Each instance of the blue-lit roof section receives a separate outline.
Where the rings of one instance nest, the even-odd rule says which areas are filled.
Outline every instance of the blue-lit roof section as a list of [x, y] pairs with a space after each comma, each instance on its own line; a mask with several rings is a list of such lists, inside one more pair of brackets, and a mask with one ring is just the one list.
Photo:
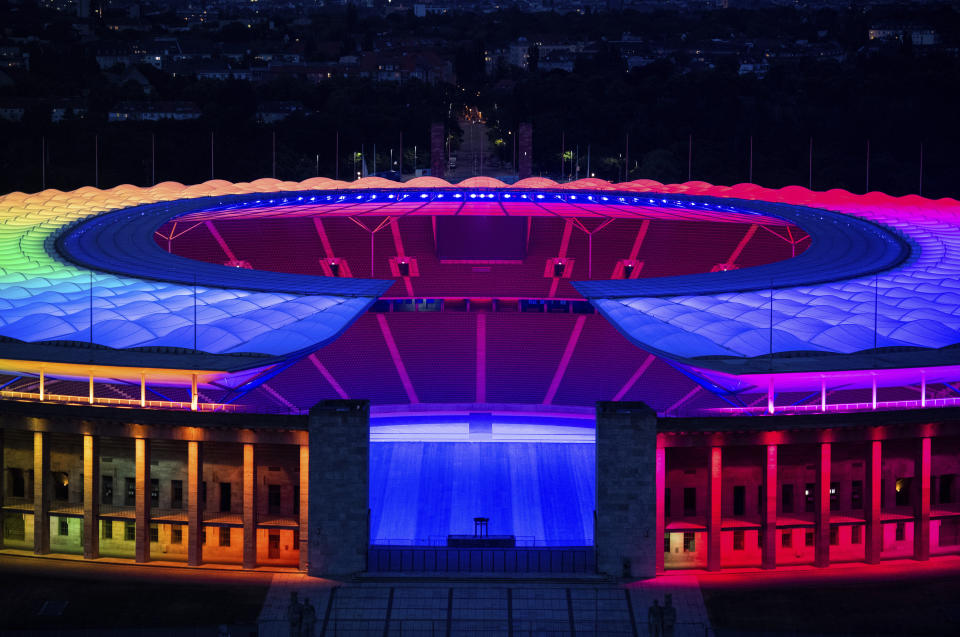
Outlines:
[[[57, 345], [88, 345], [86, 358], [92, 363], [117, 364], [113, 352], [136, 349], [136, 361], [127, 354], [123, 362], [150, 366], [160, 356], [169, 367], [169, 353], [178, 351], [193, 355], [226, 355], [224, 369], [263, 364], [265, 360], [287, 358], [319, 348], [336, 338], [390, 286], [391, 281], [328, 278], [265, 272], [202, 263], [168, 254], [155, 244], [152, 232], [164, 222], [198, 206], [227, 202], [237, 188], [231, 184], [198, 187], [162, 186], [151, 189], [121, 187], [108, 191], [85, 189], [71, 193], [47, 191], [33, 195], [14, 193], [0, 198], [0, 336], [9, 341], [0, 345], [0, 356], [53, 361], [77, 359], [77, 348]], [[37, 350], [33, 352], [23, 344], [36, 344]], [[203, 363], [215, 368], [208, 356]], [[183, 365], [195, 364], [185, 356]]]
[[[64, 232], [56, 241], [57, 251], [70, 262], [101, 271], [191, 285], [196, 281], [205, 286], [273, 292], [284, 292], [297, 295], [380, 296], [393, 281], [326, 277], [252, 270], [201, 262], [168, 253], [157, 244], [153, 236], [155, 231], [165, 223], [193, 211], [212, 207], [234, 209], [242, 203], [260, 201], [262, 194], [202, 198], [137, 206], [109, 212], [88, 219]], [[304, 196], [276, 197], [276, 207], [294, 206]]]

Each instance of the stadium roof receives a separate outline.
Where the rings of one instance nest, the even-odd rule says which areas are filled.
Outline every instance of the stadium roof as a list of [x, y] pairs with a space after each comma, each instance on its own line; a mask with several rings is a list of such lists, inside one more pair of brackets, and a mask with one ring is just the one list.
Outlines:
[[265, 272], [202, 263], [169, 254], [154, 243], [153, 232], [169, 220], [301, 215], [382, 216], [429, 214], [479, 214], [698, 219], [799, 226], [812, 236], [811, 248], [795, 259], [741, 270], [670, 278], [580, 282], [576, 287], [633, 342], [729, 389], [729, 377], [867, 369], [921, 368], [954, 364], [960, 351], [960, 209], [958, 201], [788, 188], [772, 190], [746, 184], [726, 188], [697, 182], [667, 186], [646, 180], [614, 185], [593, 178], [561, 185], [546, 179], [528, 179], [510, 186], [489, 178], [473, 178], [456, 185], [426, 177], [401, 184], [375, 178], [343, 183], [319, 178], [299, 183], [262, 180], [245, 185], [218, 181], [189, 187], [168, 183], [151, 188], [124, 186], [105, 191], [86, 188], [71, 192], [13, 193], [0, 198], [0, 338], [0, 359], [234, 371], [257, 368], [309, 352], [333, 340], [390, 285], [390, 281], [327, 278]]
[[[203, 195], [238, 191], [237, 185], [214, 181], [195, 188], [166, 183], [150, 189], [122, 186], [105, 192], [88, 188], [69, 193], [50, 190], [32, 195], [13, 193], [0, 199], [0, 338], [0, 358], [10, 361], [42, 361], [71, 365], [92, 364], [121, 367], [235, 371], [262, 367], [305, 351], [312, 351], [335, 338], [391, 285], [391, 281], [332, 279], [263, 272], [196, 262], [166, 253], [152, 240], [154, 229], [172, 217], [205, 201]], [[22, 365], [11, 362], [3, 366], [13, 372], [23, 372]]]
[[[576, 285], [632, 342], [684, 364], [734, 375], [867, 369], [919, 368], [955, 364], [960, 357], [960, 207], [955, 200], [932, 201], [913, 196], [894, 198], [877, 192], [859, 196], [841, 191], [815, 192], [793, 186], [777, 191], [749, 185], [730, 188], [705, 185], [695, 189], [697, 194], [791, 204], [840, 213], [848, 219], [866, 222], [881, 234], [897, 235], [907, 252], [881, 267], [884, 239], [876, 242], [877, 235], [858, 228], [847, 247], [816, 251], [824, 230], [837, 237], [830, 216], [799, 225], [813, 236], [812, 248], [796, 259], [735, 272], [689, 276], [685, 287], [674, 286], [669, 278], [647, 286], [645, 281], [580, 283]], [[823, 273], [835, 267], [837, 275], [832, 282], [820, 280]], [[851, 261], [865, 266], [859, 275], [845, 268]], [[727, 285], [739, 276], [757, 286]], [[888, 257], [896, 248], [888, 243]], [[778, 270], [764, 281], [764, 274]]]

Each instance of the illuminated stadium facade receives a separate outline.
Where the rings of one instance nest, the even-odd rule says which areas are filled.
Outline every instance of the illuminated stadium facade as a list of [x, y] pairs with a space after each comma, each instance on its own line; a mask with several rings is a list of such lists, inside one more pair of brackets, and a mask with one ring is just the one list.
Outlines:
[[[527, 571], [645, 576], [670, 568], [772, 567], [953, 554], [960, 551], [960, 389], [960, 204], [952, 201], [735, 185], [526, 181], [509, 186], [484, 177], [455, 184], [425, 177], [402, 184], [371, 178], [349, 183], [317, 178], [300, 183], [267, 181], [8, 195], [0, 199], [0, 429], [3, 454], [3, 547], [12, 550], [159, 561], [295, 567], [322, 575], [374, 571]], [[473, 537], [475, 517], [488, 518], [489, 537]]]

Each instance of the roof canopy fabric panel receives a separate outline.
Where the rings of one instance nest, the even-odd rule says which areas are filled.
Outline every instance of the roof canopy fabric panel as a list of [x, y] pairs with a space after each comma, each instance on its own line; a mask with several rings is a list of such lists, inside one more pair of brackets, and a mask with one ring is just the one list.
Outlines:
[[955, 362], [960, 338], [960, 203], [954, 200], [931, 201], [915, 196], [896, 198], [878, 193], [855, 195], [842, 191], [816, 192], [797, 187], [774, 190], [752, 185], [729, 187], [691, 184], [655, 187], [661, 197], [695, 194], [713, 202], [722, 198], [731, 206], [765, 210], [791, 220], [812, 236], [811, 248], [795, 259], [736, 271], [657, 279], [581, 282], [573, 284], [635, 344], [694, 369], [717, 370], [735, 374], [878, 368], [919, 368]]
[[220, 182], [194, 187], [165, 184], [147, 189], [125, 186], [106, 191], [85, 188], [68, 194], [52, 190], [30, 195], [15, 192], [0, 198], [0, 338], [0, 349], [23, 360], [73, 361], [82, 345], [91, 364], [117, 364], [119, 351], [126, 351], [122, 361], [147, 366], [171, 366], [171, 352], [181, 352], [184, 368], [202, 359], [206, 369], [232, 369], [262, 365], [313, 350], [333, 340], [391, 285], [391, 281], [340, 279], [271, 273], [198, 262], [168, 254], [153, 241], [153, 231], [167, 221], [195, 207], [226, 202], [244, 188]]
[[842, 191], [814, 192], [796, 186], [775, 191], [748, 184], [725, 188], [697, 182], [667, 186], [646, 180], [614, 185], [594, 179], [561, 184], [538, 178], [508, 186], [490, 179], [453, 185], [429, 177], [400, 184], [375, 178], [342, 183], [320, 178], [298, 183], [261, 180], [245, 185], [216, 181], [189, 187], [168, 183], [149, 188], [122, 186], [104, 192], [89, 187], [72, 192], [13, 193], [0, 198], [0, 335], [16, 343], [45, 343], [45, 357], [56, 344], [89, 344], [122, 351], [183, 351], [218, 356], [288, 357], [324, 345], [344, 330], [392, 282], [269, 273], [197, 262], [166, 253], [153, 242], [153, 231], [173, 219], [326, 214], [370, 216], [453, 214], [480, 207], [488, 214], [698, 219], [798, 226], [811, 235], [811, 246], [795, 259], [739, 270], [681, 277], [580, 282], [577, 288], [637, 345], [684, 364], [743, 373], [772, 368], [816, 370], [816, 356], [830, 357], [832, 369], [863, 367], [863, 352], [884, 351], [883, 365], [902, 364], [901, 352], [913, 367], [942, 363], [960, 342], [960, 204], [954, 200], [932, 201], [912, 196], [898, 199], [877, 193], [859, 196]]

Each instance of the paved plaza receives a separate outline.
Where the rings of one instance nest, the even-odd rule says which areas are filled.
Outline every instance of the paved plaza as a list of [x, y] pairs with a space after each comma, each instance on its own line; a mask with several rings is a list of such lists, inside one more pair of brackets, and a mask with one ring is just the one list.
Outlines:
[[707, 614], [696, 578], [692, 576], [674, 576], [624, 585], [598, 580], [561, 582], [528, 580], [466, 581], [445, 581], [413, 580], [341, 582], [312, 578], [299, 574], [277, 574], [273, 575], [273, 581], [259, 618], [260, 635], [266, 637], [288, 637], [291, 633], [287, 614], [292, 592], [296, 592], [299, 600], [308, 600], [317, 615], [313, 635], [320, 637], [357, 637], [369, 635], [407, 635], [476, 637], [498, 635], [521, 637], [556, 637], [578, 635], [602, 635], [632, 637], [649, 635], [647, 620], [648, 610], [655, 598], [662, 604], [669, 593], [677, 613], [676, 637], [701, 637], [712, 634]]

